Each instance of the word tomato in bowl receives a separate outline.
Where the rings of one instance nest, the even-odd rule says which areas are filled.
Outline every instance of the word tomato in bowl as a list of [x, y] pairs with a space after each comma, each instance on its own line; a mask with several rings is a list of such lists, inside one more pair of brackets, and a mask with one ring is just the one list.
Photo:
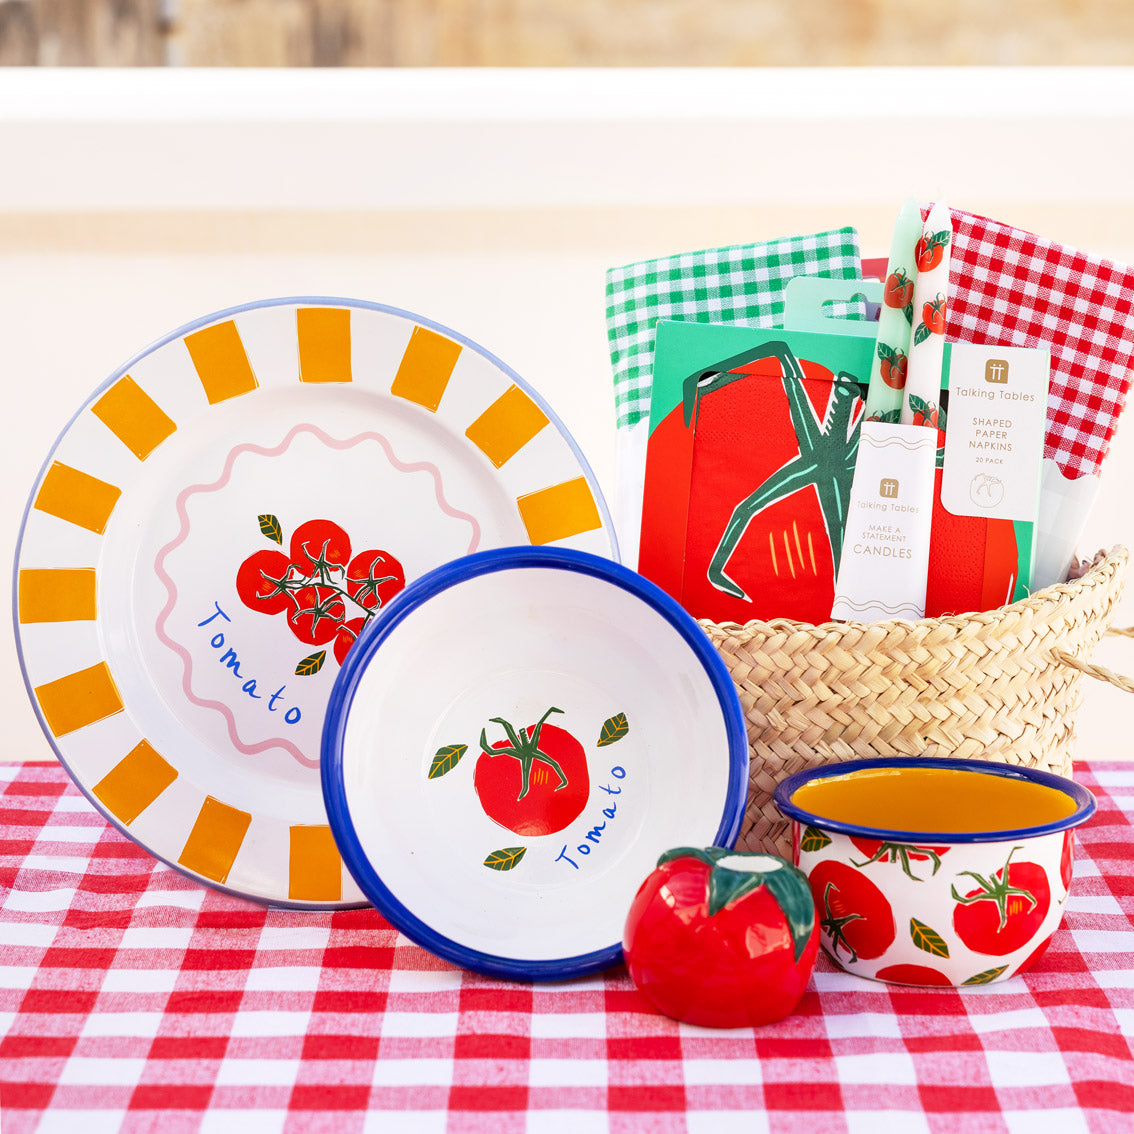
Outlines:
[[625, 924], [623, 948], [630, 975], [640, 992], [662, 1013], [689, 1023], [713, 1027], [755, 1026], [775, 1022], [792, 1013], [807, 987], [820, 943], [815, 906], [806, 877], [788, 862], [773, 855], [743, 853], [713, 846], [707, 849], [678, 848], [663, 855], [634, 898]]

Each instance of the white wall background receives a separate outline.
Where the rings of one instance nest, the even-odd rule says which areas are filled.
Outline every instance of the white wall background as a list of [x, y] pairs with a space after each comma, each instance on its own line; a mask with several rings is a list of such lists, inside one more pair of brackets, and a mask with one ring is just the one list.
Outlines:
[[[0, 547], [10, 563], [28, 491], [56, 436], [94, 387], [140, 348], [192, 318], [248, 300], [291, 294], [355, 296], [408, 308], [466, 334], [502, 358], [542, 391], [580, 442], [609, 498], [613, 496], [613, 404], [603, 319], [603, 273], [607, 267], [657, 255], [852, 224], [866, 255], [885, 255], [895, 212], [909, 191], [988, 215], [1101, 255], [1134, 262], [1134, 70], [514, 71], [70, 71], [29, 69], [0, 72], [0, 377], [5, 395]], [[1134, 426], [1126, 425], [1113, 449], [1083, 549], [1134, 543]], [[1134, 697], [1088, 682], [1078, 754], [1091, 757], [1134, 757]], [[28, 705], [10, 631], [0, 655], [4, 759], [53, 758]], [[1134, 641], [1105, 644], [1095, 660], [1134, 673]], [[1120, 611], [1119, 624], [1134, 624], [1134, 592]]]

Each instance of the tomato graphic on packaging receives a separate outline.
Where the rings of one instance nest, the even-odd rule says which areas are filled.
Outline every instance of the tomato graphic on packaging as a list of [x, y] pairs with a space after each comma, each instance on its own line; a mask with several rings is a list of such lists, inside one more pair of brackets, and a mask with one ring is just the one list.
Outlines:
[[[404, 571], [397, 559], [384, 550], [368, 549], [352, 557], [351, 540], [344, 529], [330, 520], [318, 518], [299, 524], [288, 543], [289, 555], [273, 548], [254, 552], [241, 563], [236, 574], [236, 593], [247, 608], [269, 616], [283, 616], [290, 631], [305, 646], [325, 646], [334, 641], [333, 654], [340, 664], [368, 620], [405, 585]], [[258, 517], [260, 533], [278, 546], [284, 544], [283, 528], [275, 515], [266, 512]], [[327, 651], [323, 648], [300, 659], [295, 668], [296, 676], [312, 676], [323, 667]]]
[[749, 854], [713, 847], [673, 849], [660, 857], [657, 868], [646, 878], [633, 900], [625, 923], [623, 946], [629, 972], [638, 990], [660, 1011], [678, 1020], [709, 1027], [759, 1026], [782, 1019], [794, 1010], [806, 990], [818, 950], [819, 930], [814, 903], [804, 874], [779, 857], [765, 854]]
[[549, 715], [563, 711], [553, 706], [535, 723], [520, 731], [504, 718], [491, 718], [506, 733], [505, 737], [489, 745], [486, 730], [481, 730], [480, 751], [474, 774], [474, 787], [484, 812], [499, 825], [524, 836], [541, 836], [562, 830], [577, 818], [589, 798], [590, 787], [586, 756], [583, 746], [566, 729], [547, 723]]
[[[699, 370], [684, 379], [683, 400], [651, 432], [646, 471], [639, 570], [674, 595], [695, 615], [725, 622], [787, 615], [804, 621], [823, 622], [830, 614], [864, 402], [858, 380], [795, 355], [786, 341], [772, 340], [743, 356], [722, 360], [720, 369]], [[684, 548], [678, 571], [668, 549]]]
[[1004, 866], [989, 878], [971, 871], [960, 872], [976, 881], [977, 886], [963, 894], [953, 884], [952, 895], [957, 903], [953, 912], [954, 929], [966, 946], [975, 952], [993, 956], [1006, 956], [1030, 942], [1046, 917], [1051, 903], [1050, 887], [1046, 872], [1041, 866], [1030, 862], [1011, 862], [1012, 856], [1022, 847], [1013, 847]]
[[890, 903], [881, 890], [861, 872], [853, 867], [837, 860], [823, 860], [810, 871], [809, 882], [819, 912], [821, 929], [829, 941], [828, 951], [838, 961], [840, 949], [844, 951], [849, 962], [879, 958], [890, 946], [896, 938], [896, 926]]

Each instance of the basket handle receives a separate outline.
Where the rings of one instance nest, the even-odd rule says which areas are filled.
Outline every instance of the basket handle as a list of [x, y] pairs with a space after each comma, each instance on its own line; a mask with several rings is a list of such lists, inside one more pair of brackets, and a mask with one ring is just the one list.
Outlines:
[[[1058, 661], [1091, 677], [1105, 681], [1126, 692], [1134, 693], [1134, 681], [1105, 667], [1081, 661], [1066, 651], [1056, 648], [1051, 651], [1052, 656]], [[1134, 638], [1134, 627], [1116, 628], [1111, 627], [1105, 632], [1110, 635]]]

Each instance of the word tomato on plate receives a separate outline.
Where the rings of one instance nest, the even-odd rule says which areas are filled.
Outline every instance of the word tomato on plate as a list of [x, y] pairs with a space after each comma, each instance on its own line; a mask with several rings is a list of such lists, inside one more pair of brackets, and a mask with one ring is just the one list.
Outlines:
[[665, 1015], [694, 1024], [715, 1027], [755, 1026], [778, 1021], [792, 1012], [806, 989], [818, 951], [819, 935], [815, 904], [805, 875], [786, 861], [773, 855], [737, 852], [715, 846], [707, 849], [680, 848], [666, 852], [635, 895], [625, 925], [623, 948], [630, 975], [640, 992]]

